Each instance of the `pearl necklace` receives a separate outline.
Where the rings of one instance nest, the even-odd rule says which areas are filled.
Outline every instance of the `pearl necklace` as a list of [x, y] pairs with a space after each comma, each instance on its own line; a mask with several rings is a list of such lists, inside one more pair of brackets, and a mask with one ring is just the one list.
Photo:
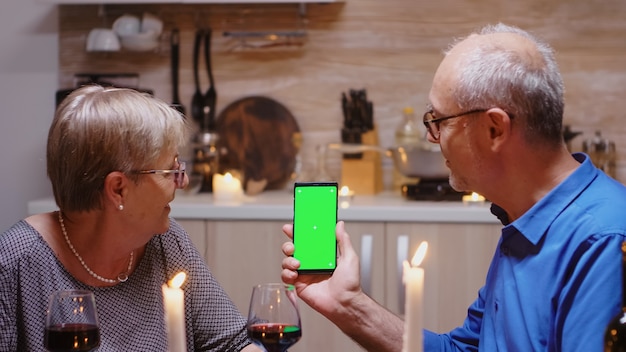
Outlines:
[[86, 264], [82, 258], [78, 253], [70, 241], [65, 228], [64, 223], [63, 216], [60, 210], [58, 213], [58, 217], [62, 232], [66, 242], [73, 253], [87, 272], [93, 277], [103, 282], [110, 283], [114, 283], [123, 282], [127, 281], [133, 262], [134, 256], [134, 252], [131, 251], [130, 256], [128, 267], [126, 272], [120, 273], [116, 279], [108, 279], [101, 276], [92, 271]]

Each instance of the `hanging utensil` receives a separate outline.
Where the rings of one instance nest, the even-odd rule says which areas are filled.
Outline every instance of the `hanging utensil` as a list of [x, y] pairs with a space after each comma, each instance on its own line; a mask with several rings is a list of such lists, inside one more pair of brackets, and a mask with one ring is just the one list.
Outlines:
[[201, 45], [204, 32], [201, 28], [196, 32], [195, 36], [193, 56], [193, 64], [195, 87], [195, 91], [192, 97], [191, 104], [191, 114], [194, 120], [199, 123], [202, 123], [204, 115], [203, 111], [204, 103], [204, 97], [202, 93], [200, 88], [199, 69], [199, 65], [200, 45]]
[[215, 115], [217, 94], [214, 85], [211, 63], [211, 43], [212, 31], [209, 27], [204, 33], [204, 50], [205, 62], [209, 80], [209, 86], [204, 96], [204, 105], [203, 109], [204, 117], [203, 130], [210, 132], [214, 131], [216, 127], [215, 119]]
[[184, 117], [186, 113], [184, 105], [180, 101], [178, 88], [179, 88], [179, 33], [179, 28], [174, 28], [171, 33], [171, 39], [170, 37], [171, 47], [171, 63], [172, 85], [172, 101], [171, 106], [181, 113]]

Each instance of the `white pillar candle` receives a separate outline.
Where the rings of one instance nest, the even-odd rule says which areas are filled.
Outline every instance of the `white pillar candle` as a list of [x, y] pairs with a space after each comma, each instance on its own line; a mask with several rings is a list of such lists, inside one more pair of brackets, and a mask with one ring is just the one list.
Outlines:
[[426, 253], [428, 243], [424, 241], [421, 243], [412, 259], [411, 264], [407, 261], [403, 261], [403, 281], [405, 285], [405, 315], [404, 319], [403, 352], [423, 352], [423, 303], [424, 281], [424, 269], [419, 267]]
[[186, 274], [182, 272], [173, 277], [168, 284], [162, 286], [167, 334], [168, 352], [183, 352], [187, 350], [186, 345], [185, 313], [184, 304], [184, 292], [180, 287], [185, 280]]
[[212, 182], [213, 188], [213, 198], [215, 202], [222, 203], [231, 203], [235, 204], [240, 203], [243, 197], [243, 191], [242, 187], [241, 182], [238, 178], [233, 177], [228, 171], [225, 175], [218, 174], [214, 174]]

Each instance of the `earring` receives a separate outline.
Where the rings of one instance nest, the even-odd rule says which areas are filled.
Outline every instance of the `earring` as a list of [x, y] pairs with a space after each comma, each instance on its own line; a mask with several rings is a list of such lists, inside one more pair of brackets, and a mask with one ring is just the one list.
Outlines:
[[118, 204], [118, 208], [120, 211], [124, 209], [124, 207], [121, 203], [119, 206]]

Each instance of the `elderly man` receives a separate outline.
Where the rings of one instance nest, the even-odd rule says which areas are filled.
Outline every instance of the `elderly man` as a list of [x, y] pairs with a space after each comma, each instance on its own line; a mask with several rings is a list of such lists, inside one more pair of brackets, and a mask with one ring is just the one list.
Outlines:
[[[621, 246], [626, 234], [626, 188], [593, 166], [587, 155], [569, 153], [562, 138], [563, 84], [551, 48], [526, 32], [514, 27], [499, 24], [486, 27], [453, 45], [436, 71], [429, 97], [430, 105], [424, 116], [429, 140], [440, 145], [450, 171], [450, 185], [458, 191], [477, 191], [493, 202], [492, 211], [504, 225], [499, 243], [485, 281], [462, 326], [442, 335], [424, 330], [424, 351], [601, 351], [605, 327], [611, 318], [620, 311], [621, 293]], [[282, 280], [294, 284], [302, 300], [325, 316], [356, 341], [369, 351], [401, 351], [404, 322], [360, 291], [358, 260], [341, 221], [336, 230], [340, 254], [337, 269], [332, 276], [297, 275], [299, 262], [291, 256], [283, 260]], [[293, 242], [283, 244], [283, 251], [288, 257], [294, 252]], [[284, 225], [283, 232], [292, 237], [292, 225]]]

